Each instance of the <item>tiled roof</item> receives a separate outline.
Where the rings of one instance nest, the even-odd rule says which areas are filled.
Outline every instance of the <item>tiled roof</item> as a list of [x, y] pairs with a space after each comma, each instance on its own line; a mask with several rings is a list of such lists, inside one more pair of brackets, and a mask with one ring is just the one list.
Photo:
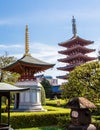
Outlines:
[[0, 92], [17, 92], [22, 91], [29, 90], [29, 88], [23, 88], [17, 87], [13, 85], [1, 82], [0, 85]]
[[75, 109], [84, 108], [96, 108], [96, 107], [92, 102], [87, 99], [83, 97], [76, 97], [72, 99], [67, 103], [66, 107], [69, 108], [77, 108]]

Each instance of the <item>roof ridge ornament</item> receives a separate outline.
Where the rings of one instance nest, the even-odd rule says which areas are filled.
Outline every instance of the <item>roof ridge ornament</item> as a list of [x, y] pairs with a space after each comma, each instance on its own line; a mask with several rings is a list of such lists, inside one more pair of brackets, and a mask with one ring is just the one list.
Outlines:
[[25, 52], [24, 56], [26, 56], [30, 55], [29, 50], [29, 42], [28, 29], [28, 25], [26, 25], [25, 36]]
[[73, 15], [72, 20], [72, 31], [74, 35], [75, 38], [77, 33], [76, 25], [76, 21]]

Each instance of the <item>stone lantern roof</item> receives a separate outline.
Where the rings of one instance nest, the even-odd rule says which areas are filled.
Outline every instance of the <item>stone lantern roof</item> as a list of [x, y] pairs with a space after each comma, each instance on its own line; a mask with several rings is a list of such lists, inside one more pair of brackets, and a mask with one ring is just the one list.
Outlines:
[[83, 109], [92, 108], [96, 108], [96, 107], [92, 102], [87, 99], [83, 97], [76, 97], [72, 99], [66, 104], [67, 109], [68, 108], [75, 109]]

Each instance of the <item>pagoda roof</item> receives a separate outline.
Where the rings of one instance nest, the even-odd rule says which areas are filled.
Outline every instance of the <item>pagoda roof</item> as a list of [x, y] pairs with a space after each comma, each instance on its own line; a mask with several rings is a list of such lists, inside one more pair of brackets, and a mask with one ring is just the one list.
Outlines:
[[68, 47], [69, 47], [76, 44], [80, 44], [82, 46], [86, 46], [91, 44], [95, 41], [86, 40], [78, 36], [73, 36], [72, 38], [64, 42], [58, 43], [59, 46]]
[[78, 54], [70, 56], [66, 57], [68, 58], [58, 59], [58, 61], [62, 62], [66, 62], [64, 63], [68, 62], [68, 64], [71, 60], [75, 60], [80, 58], [83, 59], [87, 62], [88, 61], [95, 60], [97, 58], [93, 57], [89, 57], [86, 55], [81, 54], [83, 53], [78, 53]]
[[75, 53], [75, 51], [82, 52], [82, 54], [90, 53], [91, 52], [95, 51], [95, 49], [91, 49], [84, 47], [80, 45], [75, 45], [77, 46], [74, 46], [65, 50], [59, 51], [57, 52], [63, 54], [68, 55], [72, 52], [74, 51]]
[[1, 69], [8, 71], [15, 72], [20, 74], [23, 73], [25, 68], [27, 68], [32, 69], [30, 70], [34, 72], [32, 73], [37, 73], [45, 70], [50, 68], [54, 66], [56, 64], [51, 64], [43, 61], [35, 58], [30, 55], [24, 55], [24, 56], [15, 62], [11, 64], [10, 64], [7, 66]]
[[[75, 64], [69, 64], [69, 65], [63, 67], [59, 67], [57, 68], [58, 70], [69, 71], [73, 70], [76, 66], [79, 66], [79, 65], [83, 64], [83, 62], [75, 63]], [[85, 62], [84, 63], [85, 63]]]
[[63, 79], [67, 79], [67, 75], [64, 75], [60, 76], [56, 76], [56, 78]]
[[31, 56], [31, 54], [29, 52], [29, 44], [28, 29], [28, 25], [26, 25], [25, 38], [25, 51], [24, 56], [15, 62], [11, 64], [10, 64], [7, 66], [1, 69], [6, 71], [15, 72], [21, 74], [25, 73], [26, 75], [32, 73], [30, 74], [34, 74], [45, 70], [50, 68], [54, 66], [56, 64], [51, 64], [35, 58]]

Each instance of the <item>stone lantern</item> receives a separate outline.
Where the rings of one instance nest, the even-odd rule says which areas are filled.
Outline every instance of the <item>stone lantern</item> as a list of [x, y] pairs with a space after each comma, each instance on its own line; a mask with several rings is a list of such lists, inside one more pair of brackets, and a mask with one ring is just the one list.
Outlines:
[[[85, 98], [83, 97], [76, 97], [74, 98], [68, 102], [66, 106], [67, 108], [71, 108], [71, 112], [70, 114], [71, 120], [71, 124], [68, 129], [69, 130], [96, 130], [96, 127], [94, 125], [91, 125], [91, 110], [90, 112], [89, 108], [96, 108], [96, 106], [91, 102]], [[92, 126], [92, 129], [89, 129], [89, 127], [90, 127]]]

